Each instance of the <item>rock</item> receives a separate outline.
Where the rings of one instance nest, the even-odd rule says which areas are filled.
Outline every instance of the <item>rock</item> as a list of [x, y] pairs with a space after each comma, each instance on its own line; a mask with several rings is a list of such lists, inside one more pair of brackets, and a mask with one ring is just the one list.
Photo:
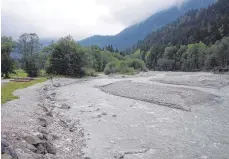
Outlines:
[[55, 140], [59, 139], [58, 135], [52, 134], [52, 139]]
[[62, 85], [59, 83], [57, 83], [52, 85], [55, 87], [60, 87]]
[[45, 154], [45, 150], [46, 150], [44, 146], [42, 145], [44, 144], [37, 144], [39, 145], [35, 148], [37, 148], [36, 153], [41, 154]]
[[53, 117], [52, 111], [50, 111], [45, 114], [48, 116]]
[[70, 127], [72, 128], [69, 128], [70, 133], [71, 132], [74, 132], [74, 128]]
[[38, 118], [39, 122], [39, 123], [42, 127], [46, 127], [48, 124], [47, 120], [43, 118]]
[[96, 111], [99, 111], [101, 109], [97, 108]]
[[45, 134], [38, 133], [36, 136], [41, 140], [47, 140], [47, 135]]
[[70, 106], [65, 103], [64, 102], [60, 108], [63, 109], [70, 109]]
[[12, 159], [12, 157], [10, 155], [6, 154], [2, 154], [1, 157], [1, 159]]
[[45, 142], [46, 149], [48, 153], [53, 154], [55, 155], [56, 153], [56, 148], [53, 146], [54, 145], [49, 142], [47, 142], [46, 144]]
[[28, 135], [22, 138], [28, 143], [32, 145], [39, 145], [37, 144], [41, 143], [41, 141], [38, 137], [30, 135]]
[[54, 92], [49, 95], [53, 96], [56, 96], [56, 93]]
[[46, 97], [46, 99], [47, 99], [51, 101], [55, 101], [55, 99], [54, 98], [49, 96], [48, 94]]
[[60, 120], [60, 125], [65, 128], [68, 128], [68, 124], [64, 121], [61, 119]]
[[46, 129], [42, 127], [38, 127], [38, 131], [43, 134], [48, 134], [49, 133]]
[[37, 148], [34, 146], [30, 144], [27, 144], [26, 146], [30, 151], [35, 152], [37, 151]]
[[112, 115], [112, 117], [118, 117], [116, 115]]
[[103, 116], [99, 115], [96, 117], [100, 118]]
[[48, 112], [49, 111], [47, 107], [45, 106], [43, 105], [45, 104], [38, 103], [38, 107], [39, 106], [43, 108], [45, 112]]
[[119, 152], [115, 152], [114, 157], [115, 158], [119, 159], [123, 159], [124, 157], [124, 153]]
[[107, 113], [103, 112], [102, 115], [107, 115]]
[[9, 143], [4, 139], [1, 139], [1, 148], [8, 147], [9, 147]]
[[1, 153], [6, 155], [4, 156], [6, 157], [10, 157], [10, 159], [18, 159], [18, 157], [14, 149], [9, 146], [5, 147], [2, 147], [1, 150], [2, 150]]
[[44, 87], [43, 89], [44, 91], [48, 91], [48, 87]]
[[47, 140], [46, 141], [50, 138], [48, 138], [48, 134], [43, 134], [43, 140]]

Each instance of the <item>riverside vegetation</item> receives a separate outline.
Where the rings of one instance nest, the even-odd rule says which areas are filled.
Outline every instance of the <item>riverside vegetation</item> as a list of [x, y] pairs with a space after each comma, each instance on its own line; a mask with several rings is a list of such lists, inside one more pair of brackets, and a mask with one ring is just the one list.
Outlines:
[[[133, 74], [140, 71], [154, 70], [177, 71], [191, 71], [211, 69], [218, 66], [222, 68], [227, 68], [229, 60], [229, 24], [228, 13], [229, 4], [227, 0], [220, 0], [205, 9], [191, 10], [179, 19], [157, 31], [153, 32], [142, 41], [133, 46], [131, 54], [117, 50], [111, 45], [100, 49], [98, 46], [83, 47], [79, 44], [70, 36], [63, 37], [46, 47], [42, 47], [39, 41], [39, 36], [34, 33], [25, 33], [20, 36], [19, 40], [15, 41], [10, 37], [1, 37], [2, 71], [2, 77], [8, 78], [10, 73], [14, 72], [15, 69], [22, 68], [31, 77], [39, 76], [40, 70], [45, 70], [48, 74], [69, 76], [71, 77], [96, 76], [96, 72], [103, 72], [106, 74], [116, 73], [129, 74]], [[13, 60], [10, 55], [11, 51], [16, 49], [21, 55], [20, 60]]]

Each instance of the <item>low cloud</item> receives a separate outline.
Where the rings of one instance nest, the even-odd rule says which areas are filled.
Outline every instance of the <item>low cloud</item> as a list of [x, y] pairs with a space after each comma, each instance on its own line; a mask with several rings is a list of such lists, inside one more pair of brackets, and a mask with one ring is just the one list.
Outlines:
[[2, 0], [2, 35], [12, 36], [14, 39], [24, 32], [35, 32], [42, 38], [56, 38], [70, 34], [77, 40], [79, 40], [95, 34], [106, 35], [113, 35], [119, 32], [126, 27], [139, 22], [145, 19], [154, 13], [158, 11], [183, 2], [183, 0], [133, 0], [58, 0]]

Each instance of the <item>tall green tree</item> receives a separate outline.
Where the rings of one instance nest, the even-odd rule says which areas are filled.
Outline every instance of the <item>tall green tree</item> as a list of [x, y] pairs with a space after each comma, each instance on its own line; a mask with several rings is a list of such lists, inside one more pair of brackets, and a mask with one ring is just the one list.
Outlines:
[[39, 57], [38, 59], [39, 55], [38, 54], [41, 49], [41, 45], [39, 42], [39, 37], [37, 34], [33, 33], [25, 33], [20, 36], [18, 41], [18, 45], [20, 52], [23, 56], [22, 59], [23, 63], [23, 67], [26, 72], [27, 72], [30, 77], [35, 77], [38, 75], [39, 65]]
[[2, 37], [1, 38], [1, 76], [5, 78], [9, 78], [9, 74], [13, 72], [13, 60], [10, 55], [11, 51], [12, 52], [14, 45], [14, 43], [12, 37], [8, 37], [4, 36]]
[[83, 75], [84, 73], [84, 69], [86, 65], [87, 61], [85, 60], [87, 59], [86, 56], [85, 49], [83, 48], [78, 44], [77, 44], [71, 36], [66, 36], [66, 37], [59, 39], [50, 55], [50, 67], [48, 68], [48, 72], [51, 73], [55, 74], [68, 76], [79, 77]]

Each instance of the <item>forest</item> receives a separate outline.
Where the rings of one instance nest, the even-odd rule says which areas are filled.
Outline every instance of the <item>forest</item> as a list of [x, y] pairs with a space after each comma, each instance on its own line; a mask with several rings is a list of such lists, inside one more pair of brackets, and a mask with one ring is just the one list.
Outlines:
[[229, 2], [226, 0], [220, 0], [205, 9], [195, 10], [191, 10], [183, 16], [178, 19], [172, 23], [162, 28], [155, 32], [153, 32], [149, 35], [142, 41], [140, 41], [132, 48], [140, 55], [139, 57], [145, 61], [146, 65], [149, 69], [158, 70], [177, 70], [186, 71], [205, 70], [212, 69], [217, 66], [224, 67], [228, 67], [229, 57], [229, 11]]
[[[142, 41], [133, 46], [131, 54], [127, 54], [116, 49], [111, 45], [101, 48], [97, 46], [83, 47], [79, 44], [70, 36], [63, 37], [47, 46], [43, 47], [40, 43], [39, 36], [35, 33], [24, 33], [16, 40], [6, 36], [1, 37], [1, 64], [2, 68], [1, 72], [1, 76], [6, 78], [18, 68], [25, 70], [30, 77], [34, 77], [39, 76], [43, 70], [48, 74], [69, 76], [73, 77], [92, 76], [96, 76], [96, 72], [103, 72], [106, 74], [118, 73], [125, 74], [133, 74], [140, 71], [154, 70], [167, 71], [196, 71], [211, 70], [216, 67], [227, 68], [229, 61], [229, 4], [228, 0], [219, 0], [214, 4], [205, 9], [195, 10], [191, 10], [183, 16], [172, 23], [150, 34]], [[10, 55], [15, 48], [21, 54], [21, 59], [13, 59]]]

